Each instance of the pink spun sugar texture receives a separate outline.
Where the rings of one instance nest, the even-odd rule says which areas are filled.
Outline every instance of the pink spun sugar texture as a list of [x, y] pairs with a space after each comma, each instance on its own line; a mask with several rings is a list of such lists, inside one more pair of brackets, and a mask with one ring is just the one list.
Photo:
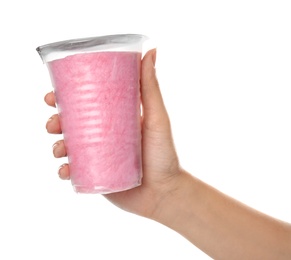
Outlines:
[[142, 173], [141, 158], [140, 96], [140, 64], [141, 54], [136, 52], [97, 52], [93, 53], [85, 53], [72, 55], [65, 58], [49, 62], [48, 66], [54, 87], [66, 147], [69, 161], [71, 181], [76, 192], [87, 193], [108, 193], [120, 191], [132, 188], [141, 184]]

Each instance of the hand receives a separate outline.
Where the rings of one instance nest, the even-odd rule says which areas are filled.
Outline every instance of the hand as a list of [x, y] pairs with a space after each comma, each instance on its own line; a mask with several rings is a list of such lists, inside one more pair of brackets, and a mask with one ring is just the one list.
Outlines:
[[[104, 195], [108, 199], [117, 206], [127, 211], [140, 215], [151, 218], [161, 202], [166, 195], [176, 189], [176, 178], [179, 174], [180, 170], [178, 159], [173, 142], [169, 118], [165, 107], [163, 101], [156, 75], [155, 70], [156, 50], [150, 50], [144, 57], [142, 61], [141, 72], [141, 93], [143, 110], [142, 123], [142, 148], [143, 176], [142, 185], [136, 188], [130, 190]], [[61, 134], [61, 128], [59, 120], [59, 116], [55, 114], [48, 121], [46, 126], [48, 133]], [[66, 156], [66, 151], [64, 141], [60, 140], [54, 144], [53, 149], [54, 156], [57, 158]], [[66, 164], [59, 168], [59, 175], [61, 179], [70, 179], [69, 165]], [[55, 106], [55, 98], [52, 91], [45, 96], [45, 102], [51, 106]]]

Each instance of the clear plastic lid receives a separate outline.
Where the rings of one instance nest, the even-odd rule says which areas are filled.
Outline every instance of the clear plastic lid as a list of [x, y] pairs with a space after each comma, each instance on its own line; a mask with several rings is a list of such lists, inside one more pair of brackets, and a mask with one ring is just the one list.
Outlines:
[[142, 45], [148, 38], [147, 36], [138, 34], [118, 34], [114, 35], [109, 35], [93, 37], [85, 38], [74, 39], [56, 42], [40, 46], [36, 49], [43, 61], [45, 63], [79, 53], [91, 52], [110, 51], [123, 51], [138, 52], [142, 52]]

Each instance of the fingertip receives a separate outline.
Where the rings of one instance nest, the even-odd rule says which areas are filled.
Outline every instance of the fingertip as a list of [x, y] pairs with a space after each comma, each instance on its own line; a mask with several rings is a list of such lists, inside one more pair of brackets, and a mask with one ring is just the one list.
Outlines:
[[53, 134], [61, 134], [62, 132], [61, 126], [60, 124], [59, 115], [57, 114], [55, 114], [51, 116], [48, 120], [46, 124], [46, 129], [48, 133]]
[[70, 178], [69, 170], [69, 166], [66, 162], [65, 164], [63, 164], [59, 167], [58, 174], [60, 179], [65, 180], [69, 180]]
[[152, 49], [148, 51], [147, 52], [144, 57], [143, 60], [143, 61], [147, 62], [151, 61], [152, 65], [155, 66], [156, 60], [156, 48], [155, 48], [153, 49]]
[[48, 93], [47, 93], [44, 98], [44, 102], [45, 101], [47, 105], [54, 107], [56, 106], [55, 103], [55, 96], [53, 91], [52, 91]]
[[52, 148], [53, 150], [53, 154], [55, 158], [61, 158], [67, 156], [66, 149], [64, 144], [64, 140], [60, 140], [54, 143]]

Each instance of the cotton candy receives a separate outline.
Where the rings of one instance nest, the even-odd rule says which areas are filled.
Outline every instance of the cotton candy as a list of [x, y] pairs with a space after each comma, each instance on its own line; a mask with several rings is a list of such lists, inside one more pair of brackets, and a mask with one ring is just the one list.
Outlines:
[[68, 157], [72, 184], [76, 192], [85, 193], [110, 193], [130, 189], [141, 184], [142, 173], [141, 152], [140, 95], [140, 66], [141, 54], [136, 52], [95, 52], [76, 54], [47, 63], [53, 85]]

